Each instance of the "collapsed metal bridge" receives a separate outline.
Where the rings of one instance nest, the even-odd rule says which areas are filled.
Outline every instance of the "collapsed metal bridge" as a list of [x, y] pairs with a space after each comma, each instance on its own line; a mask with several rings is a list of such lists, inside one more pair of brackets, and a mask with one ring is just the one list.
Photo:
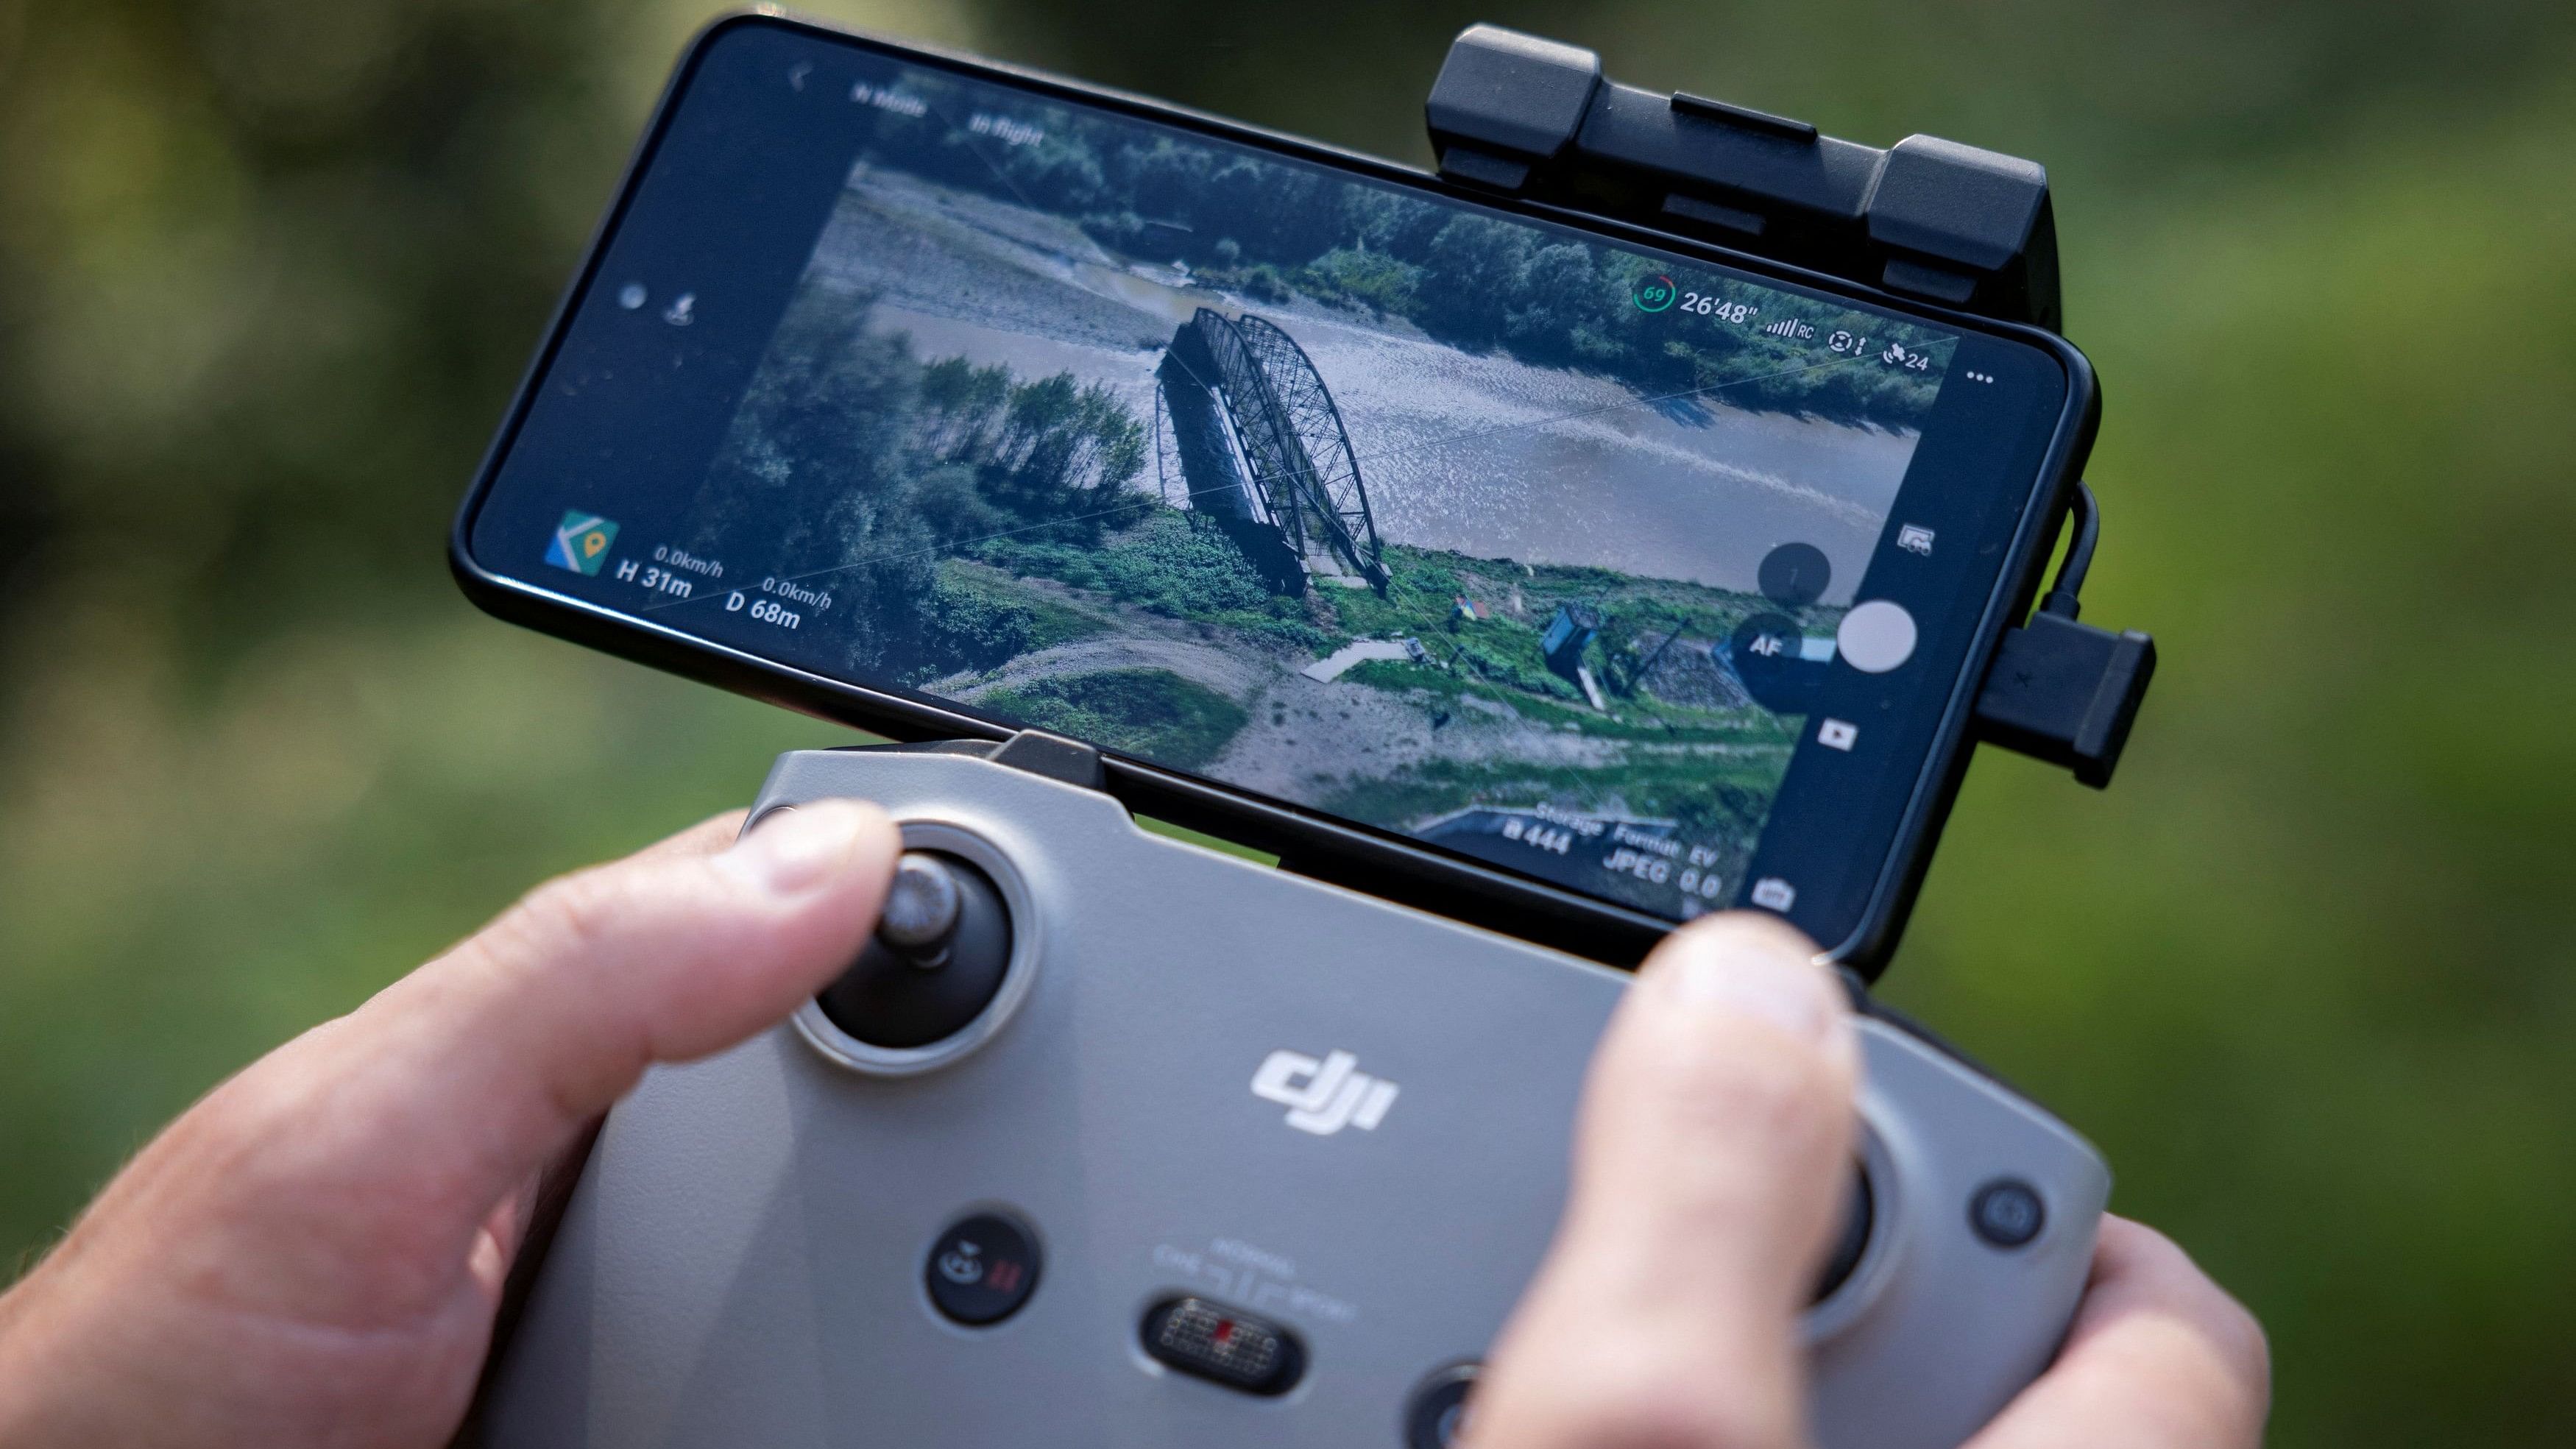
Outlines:
[[1302, 590], [1308, 578], [1384, 591], [1388, 577], [1361, 473], [1339, 410], [1306, 352], [1278, 326], [1253, 314], [1231, 317], [1204, 306], [1177, 329], [1158, 371], [1155, 428], [1158, 478], [1165, 499], [1216, 519], [1281, 591]]

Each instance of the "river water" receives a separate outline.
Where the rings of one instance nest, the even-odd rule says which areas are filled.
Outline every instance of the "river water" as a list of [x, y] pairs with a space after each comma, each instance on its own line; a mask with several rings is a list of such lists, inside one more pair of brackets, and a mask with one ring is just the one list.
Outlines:
[[[1163, 342], [1200, 306], [1258, 313], [1283, 327], [1308, 353], [1346, 421], [1382, 539], [1488, 558], [1600, 567], [1751, 592], [1761, 557], [1783, 542], [1815, 544], [1833, 565], [1825, 603], [1849, 603], [1912, 454], [1916, 435], [1731, 408], [1715, 395], [1662, 406], [1603, 378], [1444, 346], [1402, 321], [1366, 318], [1302, 302], [1267, 304], [1200, 287], [1175, 268], [1126, 266], [1070, 225], [1024, 209], [883, 172], [860, 176], [820, 244], [807, 284], [875, 296], [868, 327], [909, 333], [920, 356], [1006, 364], [1026, 378], [1067, 370], [1113, 389], [1147, 421]], [[1138, 486], [1157, 486], [1151, 466]]]

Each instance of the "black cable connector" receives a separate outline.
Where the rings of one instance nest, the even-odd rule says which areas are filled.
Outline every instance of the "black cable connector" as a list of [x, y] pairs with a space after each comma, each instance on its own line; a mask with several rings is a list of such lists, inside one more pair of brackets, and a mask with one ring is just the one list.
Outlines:
[[2099, 510], [2089, 488], [2078, 482], [2070, 517], [2071, 540], [2055, 581], [2028, 624], [2005, 633], [1976, 704], [1976, 724], [1984, 740], [2070, 769], [2079, 781], [2098, 789], [2108, 785], [2154, 672], [2157, 655], [2152, 637], [2137, 631], [2111, 632], [2078, 622], [2078, 597], [2099, 537]]
[[2078, 617], [2080, 608], [2078, 596], [2088, 574], [2099, 539], [2100, 529], [2098, 504], [2088, 485], [2079, 479], [2071, 507], [2072, 538], [2053, 585], [2038, 607], [2043, 612], [2072, 620]]

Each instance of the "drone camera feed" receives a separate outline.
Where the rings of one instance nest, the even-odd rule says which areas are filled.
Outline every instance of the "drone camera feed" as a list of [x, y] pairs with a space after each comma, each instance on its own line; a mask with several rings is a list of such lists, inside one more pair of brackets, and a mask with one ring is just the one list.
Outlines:
[[[1832, 300], [1168, 127], [887, 61], [849, 92], [865, 139], [680, 529], [615, 566], [647, 617], [843, 679], [935, 697], [1393, 832], [1672, 919], [1730, 905], [1807, 719], [1798, 682], [1831, 658], [1957, 339]], [[568, 496], [547, 561], [594, 574], [610, 521]]]

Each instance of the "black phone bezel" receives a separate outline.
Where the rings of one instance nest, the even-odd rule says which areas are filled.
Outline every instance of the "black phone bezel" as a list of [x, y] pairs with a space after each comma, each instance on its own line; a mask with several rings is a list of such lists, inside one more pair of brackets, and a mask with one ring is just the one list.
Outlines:
[[[2067, 395], [1969, 647], [1857, 921], [1824, 955], [1874, 980], [1892, 953], [1972, 754], [1974, 700], [2003, 633], [2029, 611], [2058, 525], [2098, 426], [2101, 399], [2091, 363], [2058, 333], [1963, 313], [1692, 238], [1455, 184], [1420, 170], [1116, 90], [762, 8], [724, 13], [702, 27], [684, 49], [551, 317], [450, 529], [449, 566], [469, 599], [492, 616], [818, 718], [903, 740], [1004, 738], [1010, 730], [927, 702], [853, 685], [647, 622], [487, 570], [472, 557], [470, 531], [565, 336], [573, 308], [586, 291], [669, 126], [677, 99], [718, 38], [741, 26], [768, 26], [1373, 177], [1467, 203], [1658, 247], [1955, 328], [2017, 341], [2051, 355], [2066, 372]], [[1675, 922], [1407, 841], [1401, 837], [1132, 758], [1103, 752], [1108, 791], [1131, 810], [1278, 856], [1284, 868], [1621, 968], [1635, 965]]]

